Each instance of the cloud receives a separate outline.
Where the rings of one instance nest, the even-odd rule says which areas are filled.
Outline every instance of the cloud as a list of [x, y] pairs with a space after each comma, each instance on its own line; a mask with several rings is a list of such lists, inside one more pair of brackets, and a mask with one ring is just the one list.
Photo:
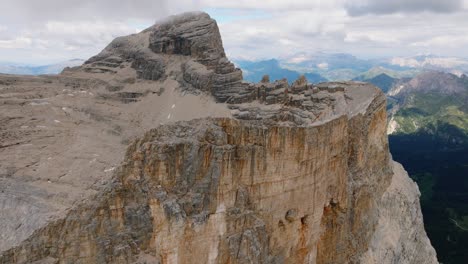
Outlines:
[[[120, 1], [108, 0], [43, 0], [39, 1], [33, 0], [0, 0], [0, 56], [1, 60], [8, 60], [30, 62], [26, 60], [42, 63], [49, 63], [73, 57], [87, 58], [97, 53], [116, 37], [130, 34], [154, 24], [154, 22], [169, 15], [200, 8], [196, 1], [184, 0], [124, 0]], [[31, 40], [26, 43], [25, 39]]]
[[[362, 57], [369, 58], [393, 56], [409, 56], [420, 53], [433, 53], [450, 56], [468, 56], [466, 37], [468, 33], [468, 11], [462, 11], [450, 14], [444, 13], [399, 13], [383, 15], [349, 16], [345, 9], [331, 9], [322, 12], [316, 11], [296, 11], [272, 12], [270, 17], [221, 24], [220, 28], [227, 53], [231, 58], [254, 59], [265, 59], [275, 57], [286, 57], [303, 52], [311, 54], [320, 51], [350, 53]], [[282, 40], [290, 40], [287, 44]]]
[[450, 13], [459, 11], [464, 8], [464, 0], [389, 0], [368, 0], [354, 1], [350, 0], [345, 5], [346, 9], [350, 15], [355, 16], [370, 14], [390, 14], [400, 12], [405, 12], [412, 13], [428, 11], [438, 13]]
[[468, 0], [447, 0], [443, 1], [429, 0], [298, 0], [294, 1], [274, 0], [259, 1], [255, 0], [122, 0], [117, 2], [113, 0], [15, 0], [0, 0], [0, 59], [5, 60], [48, 63], [77, 57], [85, 59], [97, 53], [115, 37], [134, 33], [169, 15], [192, 10], [205, 10], [218, 20], [226, 52], [232, 58], [257, 59], [277, 57], [289, 57], [293, 54], [301, 53], [310, 54], [318, 51], [351, 53], [361, 56], [369, 57], [398, 55], [403, 56], [424, 52], [468, 56], [467, 43], [468, 27]]
[[205, 7], [220, 8], [243, 9], [257, 9], [279, 11], [298, 11], [326, 9], [336, 8], [340, 8], [345, 1], [346, 0], [317, 0], [313, 1], [307, 0], [296, 0], [292, 1], [276, 0], [241, 0], [233, 1], [227, 0], [223, 1], [217, 0], [202, 0], [197, 2], [199, 5]]
[[459, 66], [467, 65], [466, 60], [458, 58], [454, 58], [446, 57], [448, 58], [430, 57], [426, 57], [422, 60], [418, 60], [412, 57], [408, 58], [395, 57], [390, 60], [390, 64], [397, 65], [403, 67], [413, 67], [411, 68], [430, 66], [435, 66], [445, 68], [453, 68]]
[[18, 37], [18, 38], [7, 40], [0, 40], [0, 48], [5, 49], [19, 49], [28, 47], [31, 45], [32, 41], [30, 38], [22, 37]]
[[[44, 58], [40, 53], [50, 53], [52, 61], [68, 59], [66, 55], [71, 51], [83, 52], [80, 58], [86, 58], [98, 52], [115, 38], [119, 36], [136, 33], [139, 29], [120, 22], [88, 21], [66, 22], [68, 21], [49, 21], [44, 24], [36, 25], [30, 28], [26, 27], [15, 33], [13, 32], [0, 32], [0, 56], [3, 57], [13, 56], [12, 51], [13, 50], [19, 53], [22, 51], [33, 54], [32, 56], [18, 55], [21, 57], [26, 57], [35, 61], [35, 57]], [[17, 59], [13, 57], [8, 60]]]
[[320, 63], [316, 65], [317, 67], [323, 70], [327, 70], [329, 66], [328, 63], [324, 62], [322, 63]]
[[171, 14], [199, 8], [197, 1], [181, 0], [174, 1], [168, 0], [124, 0], [120, 1], [108, 0], [43, 0], [39, 1], [33, 0], [0, 0], [0, 6], [2, 6], [2, 16], [1, 20], [14, 21], [18, 23], [43, 22], [51, 19], [72, 21], [81, 20], [93, 20], [97, 18], [101, 20], [124, 21], [129, 18], [148, 19], [153, 21]]
[[137, 33], [138, 29], [131, 27], [124, 23], [114, 22], [92, 21], [69, 22], [55, 21], [50, 21], [45, 24], [44, 28], [36, 32], [29, 33], [32, 35], [42, 39], [62, 40], [65, 44], [79, 48], [85, 46], [92, 46], [106, 44], [113, 40], [115, 38], [119, 36]]

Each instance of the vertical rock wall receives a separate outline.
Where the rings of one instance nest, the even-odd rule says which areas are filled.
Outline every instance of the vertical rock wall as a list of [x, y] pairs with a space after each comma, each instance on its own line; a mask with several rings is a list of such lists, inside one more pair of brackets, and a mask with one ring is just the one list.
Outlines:
[[125, 164], [116, 175], [114, 182], [105, 193], [71, 211], [67, 216], [36, 232], [19, 246], [4, 253], [0, 259], [4, 263], [25, 263], [50, 258], [62, 263], [128, 263], [145, 254], [162, 263], [344, 263], [357, 261], [368, 248], [378, 220], [377, 206], [392, 177], [386, 142], [384, 101], [377, 97], [364, 114], [360, 114], [350, 119], [345, 115], [316, 126], [295, 127], [229, 119], [199, 120], [160, 127], [148, 133], [129, 147]]
[[[49, 221], [20, 244], [0, 254], [0, 263], [175, 263], [436, 263], [435, 256], [423, 229], [417, 194], [406, 176], [392, 165], [386, 135], [385, 96], [375, 88], [362, 83], [332, 83], [313, 86], [301, 80], [290, 88], [286, 81], [256, 85], [242, 82], [242, 74], [226, 58], [217, 25], [207, 14], [195, 13], [171, 18], [138, 34], [117, 39], [74, 74], [116, 74], [119, 70], [133, 72], [140, 81], [177, 83], [188, 91], [207, 92], [218, 102], [227, 102], [232, 118], [207, 118], [162, 125], [148, 132], [129, 146], [123, 164], [116, 170], [111, 182], [95, 196], [75, 206], [63, 217]], [[132, 102], [145, 95], [128, 91], [122, 94]], [[391, 239], [390, 226], [398, 236]], [[402, 211], [398, 217], [391, 216]]]

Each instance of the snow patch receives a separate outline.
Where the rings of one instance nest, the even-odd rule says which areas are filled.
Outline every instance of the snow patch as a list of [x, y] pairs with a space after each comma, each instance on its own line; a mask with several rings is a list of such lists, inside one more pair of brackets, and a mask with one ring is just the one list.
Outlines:
[[110, 172], [115, 170], [115, 167], [110, 167], [112, 168], [105, 169], [104, 172]]

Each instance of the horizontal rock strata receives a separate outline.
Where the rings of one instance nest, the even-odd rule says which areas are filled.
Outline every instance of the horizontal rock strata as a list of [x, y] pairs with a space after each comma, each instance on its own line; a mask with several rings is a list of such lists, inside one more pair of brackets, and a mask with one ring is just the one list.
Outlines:
[[65, 70], [61, 75], [32, 77], [0, 75], [0, 110], [5, 114], [2, 118], [0, 156], [0, 210], [9, 213], [0, 215], [0, 263], [423, 263], [436, 263], [435, 254], [423, 230], [417, 190], [402, 169], [391, 162], [386, 133], [386, 97], [374, 86], [357, 82], [310, 84], [302, 77], [290, 85], [284, 80], [254, 84], [243, 81], [241, 72], [226, 57], [216, 22], [205, 13], [190, 13], [169, 18], [137, 34], [117, 38], [99, 54], [91, 58], [82, 66]]

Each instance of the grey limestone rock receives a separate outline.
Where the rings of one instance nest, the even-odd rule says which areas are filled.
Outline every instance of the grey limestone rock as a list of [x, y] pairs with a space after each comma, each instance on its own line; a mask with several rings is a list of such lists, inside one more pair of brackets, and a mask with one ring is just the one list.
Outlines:
[[[416, 188], [398, 166], [392, 166], [386, 134], [385, 96], [375, 87], [364, 83], [342, 82], [311, 84], [302, 76], [290, 86], [286, 79], [271, 83], [266, 79], [256, 84], [243, 81], [242, 74], [226, 57], [216, 22], [205, 13], [196, 12], [170, 17], [139, 33], [115, 39], [102, 52], [88, 60], [83, 66], [67, 70], [58, 76], [21, 77], [0, 75], [0, 140], [0, 263], [337, 263], [436, 263], [435, 253], [424, 232]], [[385, 240], [390, 230], [400, 234], [399, 238]], [[400, 211], [401, 216], [386, 219]]]

